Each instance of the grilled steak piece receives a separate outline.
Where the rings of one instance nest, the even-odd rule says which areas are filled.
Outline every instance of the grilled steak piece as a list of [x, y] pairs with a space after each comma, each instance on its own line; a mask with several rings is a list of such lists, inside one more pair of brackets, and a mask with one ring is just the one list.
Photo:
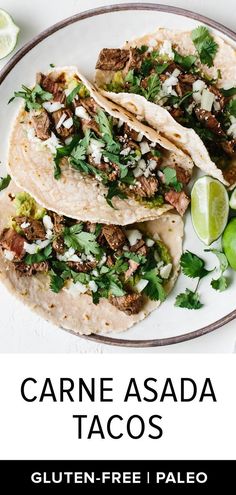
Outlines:
[[87, 98], [81, 98], [79, 101], [79, 105], [83, 106], [92, 117], [94, 117], [94, 115], [96, 115], [98, 107], [98, 106], [94, 99], [90, 97], [85, 97]]
[[211, 131], [218, 136], [225, 136], [225, 133], [221, 127], [221, 126], [216, 117], [208, 111], [203, 109], [197, 108], [195, 108], [195, 113], [198, 120], [207, 128]]
[[87, 221], [84, 226], [84, 227], [87, 233], [88, 232], [94, 234], [96, 230], [96, 225], [97, 225], [96, 223], [92, 223], [88, 221]]
[[125, 244], [127, 242], [127, 238], [122, 228], [116, 225], [104, 225], [102, 229], [102, 233], [104, 236], [111, 249], [115, 250], [115, 251], [122, 248]]
[[[177, 120], [183, 116], [184, 115], [184, 111], [180, 108], [171, 108], [170, 113], [175, 120]], [[178, 95], [181, 96], [182, 96], [182, 94]]]
[[84, 273], [90, 272], [91, 270], [95, 269], [96, 265], [96, 261], [92, 262], [94, 261], [82, 262], [82, 263], [74, 261], [69, 261], [67, 264], [72, 270], [79, 273], [83, 272]]
[[95, 120], [91, 119], [92, 120], [81, 119], [82, 127], [84, 133], [87, 129], [93, 131], [99, 137], [101, 137], [101, 134], [98, 123]]
[[43, 262], [31, 264], [31, 265], [24, 263], [25, 262], [16, 263], [15, 266], [16, 271], [20, 272], [21, 275], [30, 276], [34, 275], [37, 273], [42, 272], [47, 273], [49, 269], [49, 265], [47, 261], [43, 261]]
[[181, 216], [183, 216], [188, 207], [189, 203], [190, 203], [190, 199], [184, 191], [178, 192], [172, 190], [165, 193], [165, 200], [173, 206], [178, 212]]
[[60, 236], [53, 240], [52, 245], [53, 248], [57, 253], [62, 254], [64, 253], [65, 246], [63, 237]]
[[135, 69], [137, 70], [141, 68], [142, 60], [143, 62], [144, 56], [136, 49], [138, 48], [130, 48], [129, 52], [129, 56], [128, 63], [126, 67], [127, 74], [129, 70]]
[[112, 255], [108, 255], [107, 257], [106, 264], [108, 267], [112, 267], [114, 265], [115, 261]]
[[42, 110], [39, 115], [34, 115], [32, 118], [32, 123], [37, 137], [42, 140], [46, 140], [50, 138], [51, 134], [50, 130], [51, 124], [49, 117], [46, 111]]
[[132, 252], [134, 252], [139, 255], [146, 256], [147, 256], [148, 252], [148, 247], [143, 239], [140, 239], [140, 240], [136, 242], [136, 244], [131, 247], [130, 250]]
[[59, 91], [58, 92], [54, 94], [53, 98], [53, 102], [58, 102], [62, 104], [65, 104], [66, 99], [66, 95], [64, 91], [61, 90]]
[[129, 266], [128, 270], [125, 273], [125, 281], [127, 281], [135, 272], [138, 269], [139, 265], [140, 264], [135, 261], [131, 259], [129, 260], [128, 261]]
[[123, 49], [113, 49], [103, 48], [100, 53], [98, 60], [96, 64], [96, 69], [106, 70], [108, 71], [112, 70], [116, 71], [121, 70], [124, 68], [129, 59], [130, 54], [129, 50]]
[[158, 189], [158, 180], [155, 176], [151, 176], [147, 178], [143, 176], [142, 176], [138, 179], [137, 180], [137, 185], [133, 186], [131, 191], [137, 196], [143, 198], [150, 198], [154, 196]]
[[48, 212], [51, 219], [53, 223], [53, 228], [54, 232], [56, 235], [61, 234], [64, 229], [65, 223], [64, 217], [52, 211]]
[[7, 250], [11, 251], [15, 254], [15, 258], [19, 260], [20, 260], [24, 257], [25, 253], [24, 244], [25, 241], [23, 237], [14, 230], [9, 228], [10, 229], [4, 229], [0, 237], [0, 247]]
[[112, 296], [109, 297], [109, 302], [115, 306], [120, 310], [123, 311], [129, 315], [136, 314], [141, 310], [144, 301], [143, 300], [143, 296], [140, 294], [132, 293], [122, 296], [118, 297]]
[[180, 74], [178, 77], [178, 78], [180, 82], [185, 84], [192, 85], [198, 78], [198, 77], [192, 74], [186, 73], [184, 74]]
[[123, 130], [122, 136], [123, 135], [127, 135], [127, 137], [133, 141], [137, 141], [139, 134], [138, 132], [130, 128], [127, 123], [124, 123]]
[[31, 218], [24, 216], [20, 217], [15, 217], [14, 220], [21, 229], [23, 231], [24, 235], [28, 241], [43, 240], [44, 240], [46, 236], [46, 232], [43, 224], [42, 221]]
[[38, 73], [36, 79], [36, 81], [44, 90], [53, 94], [55, 94], [59, 91], [60, 87], [60, 84], [58, 83], [49, 76], [46, 76], [41, 73]]
[[235, 155], [236, 147], [236, 140], [233, 139], [229, 141], [223, 141], [220, 143], [221, 147], [227, 155], [231, 156]]
[[[61, 137], [65, 139], [73, 134], [75, 130], [73, 125], [69, 128], [64, 127], [64, 125], [63, 125], [65, 121], [66, 120], [73, 117], [73, 114], [71, 110], [67, 108], [63, 108], [56, 111], [51, 114], [52, 116], [53, 122], [55, 126], [56, 133]], [[63, 123], [58, 128], [57, 126], [63, 114], [67, 115]]]

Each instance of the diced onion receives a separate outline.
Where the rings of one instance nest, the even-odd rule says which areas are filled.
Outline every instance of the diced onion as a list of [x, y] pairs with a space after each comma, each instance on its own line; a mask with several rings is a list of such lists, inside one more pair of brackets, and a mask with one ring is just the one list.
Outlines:
[[211, 112], [212, 106], [215, 99], [215, 98], [214, 94], [209, 91], [210, 90], [204, 89], [203, 90], [201, 98], [201, 109], [203, 109], [207, 111]]
[[138, 283], [135, 286], [136, 289], [139, 293], [142, 292], [149, 282], [148, 280], [144, 279], [140, 279]]
[[160, 276], [164, 279], [168, 279], [170, 275], [172, 268], [172, 264], [170, 263], [166, 265], [161, 267], [160, 270]]
[[142, 234], [139, 230], [135, 229], [129, 229], [131, 230], [126, 230], [126, 234], [128, 239], [131, 246], [135, 245], [138, 240], [142, 239]]
[[63, 127], [67, 128], [65, 129], [70, 129], [73, 125], [73, 120], [71, 116], [70, 118], [69, 118], [63, 122]]
[[156, 242], [152, 239], [148, 238], [147, 240], [146, 238], [146, 244], [148, 247], [152, 247], [155, 243]]
[[47, 112], [52, 113], [57, 111], [63, 108], [64, 108], [64, 104], [63, 104], [59, 102], [53, 102], [47, 101], [49, 102], [44, 102], [43, 105], [42, 105]]
[[144, 141], [140, 143], [141, 154], [143, 155], [149, 152], [150, 150], [149, 144], [145, 141]]
[[75, 111], [75, 115], [80, 118], [86, 120], [90, 120], [90, 116], [83, 106], [79, 106], [77, 107], [76, 107]]
[[51, 229], [49, 230], [53, 230], [53, 223], [49, 215], [45, 215], [43, 218], [43, 223], [46, 230]]

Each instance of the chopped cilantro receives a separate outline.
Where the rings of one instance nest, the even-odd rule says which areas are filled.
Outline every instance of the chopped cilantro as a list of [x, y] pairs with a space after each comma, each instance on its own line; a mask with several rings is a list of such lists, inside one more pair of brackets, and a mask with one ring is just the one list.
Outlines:
[[42, 103], [51, 99], [53, 95], [50, 93], [46, 91], [44, 91], [42, 87], [38, 84], [36, 84], [34, 88], [32, 90], [24, 85], [22, 85], [22, 90], [20, 91], [14, 92], [14, 96], [10, 99], [8, 103], [12, 102], [15, 98], [19, 97], [24, 99], [25, 101], [25, 109], [28, 111], [33, 110], [37, 110], [41, 109], [42, 105]]
[[236, 88], [234, 87], [227, 89], [221, 88], [220, 90], [223, 96], [228, 97], [234, 96], [236, 93]]
[[114, 197], [118, 197], [121, 199], [126, 199], [127, 197], [126, 193], [120, 189], [119, 185], [117, 181], [113, 181], [113, 182], [108, 183], [108, 192], [105, 198], [106, 198], [107, 203], [113, 208], [115, 208], [112, 202], [112, 198]]
[[224, 253], [223, 252], [216, 249], [208, 249], [204, 250], [207, 252], [211, 252], [217, 256], [219, 262], [220, 276], [218, 279], [213, 279], [211, 283], [212, 288], [221, 292], [227, 289], [229, 283], [225, 276], [224, 277], [224, 273], [227, 269], [229, 265], [228, 261]]
[[147, 45], [143, 45], [139, 48], [137, 48], [137, 50], [140, 54], [144, 54], [146, 51], [147, 53], [148, 47]]
[[205, 269], [205, 262], [200, 258], [196, 255], [189, 251], [184, 252], [181, 257], [180, 263], [183, 273], [187, 276], [191, 278], [198, 278], [200, 279], [212, 272]]
[[181, 293], [176, 297], [175, 306], [178, 307], [189, 309], [196, 309], [194, 310], [200, 309], [203, 305], [200, 301], [200, 299], [199, 294], [188, 289], [186, 289], [184, 293]]
[[144, 95], [148, 101], [149, 100], [154, 101], [160, 90], [161, 84], [160, 85], [160, 80], [157, 73], [153, 75], [149, 76], [147, 83], [147, 88], [144, 92]]
[[174, 62], [180, 65], [186, 70], [188, 71], [195, 63], [197, 59], [197, 57], [193, 55], [185, 56], [183, 56], [178, 53], [174, 50]]
[[213, 279], [211, 282], [211, 287], [220, 292], [222, 292], [228, 288], [229, 283], [225, 276], [221, 275], [218, 279]]
[[236, 100], [231, 100], [227, 106], [227, 109], [232, 116], [236, 117]]
[[149, 282], [146, 286], [143, 291], [151, 300], [158, 301], [156, 300], [164, 301], [166, 297], [166, 293], [164, 288], [162, 284], [162, 279], [158, 277], [158, 270], [159, 269], [155, 268], [153, 269], [145, 272], [142, 276], [143, 278]]
[[126, 251], [128, 252], [124, 252], [124, 257], [128, 259], [130, 259], [136, 262], [137, 263], [142, 264], [140, 263], [145, 263], [146, 261], [146, 257], [142, 255], [136, 254], [137, 253]]
[[155, 69], [158, 75], [160, 75], [166, 70], [169, 65], [169, 62], [165, 62], [167, 63], [159, 64], [155, 67]]
[[9, 183], [10, 183], [11, 179], [10, 175], [8, 175], [5, 177], [0, 179], [0, 191], [1, 191], [8, 187]]
[[59, 293], [62, 288], [63, 288], [64, 284], [64, 279], [62, 278], [58, 275], [52, 270], [49, 272], [50, 278], [50, 289], [55, 293]]
[[121, 147], [120, 143], [119, 143], [114, 140], [113, 133], [113, 119], [110, 115], [108, 118], [106, 114], [102, 109], [98, 110], [96, 120], [99, 126], [99, 129], [102, 135], [102, 138], [105, 142], [107, 146], [107, 150], [112, 153], [117, 153], [120, 151]]
[[153, 67], [153, 60], [150, 58], [146, 58], [142, 63], [140, 70], [141, 75], [144, 77], [146, 77], [150, 72]]
[[77, 251], [83, 252], [87, 255], [91, 254], [96, 255], [100, 255], [101, 249], [99, 245], [96, 240], [95, 234], [89, 233], [83, 231], [83, 223], [73, 225], [72, 227], [66, 227], [64, 230], [64, 241], [67, 247], [75, 249]]
[[73, 101], [75, 97], [79, 92], [81, 88], [83, 85], [84, 84], [80, 83], [68, 94], [70, 95], [68, 95], [66, 100], [68, 105], [70, 105]]
[[29, 254], [24, 258], [24, 262], [28, 265], [31, 265], [35, 263], [39, 263], [47, 260], [51, 256], [52, 252], [52, 247], [50, 243], [47, 247], [37, 253], [31, 255]]
[[170, 167], [167, 167], [162, 170], [164, 174], [165, 180], [165, 184], [168, 186], [173, 186], [175, 190], [175, 191], [179, 192], [181, 191], [183, 187], [182, 183], [177, 180], [176, 170]]
[[63, 157], [70, 156], [71, 153], [78, 143], [80, 139], [78, 135], [74, 136], [70, 144], [60, 147], [57, 148], [55, 157], [54, 158], [54, 178], [58, 180], [61, 176], [61, 173], [60, 162]]
[[215, 42], [213, 37], [205, 26], [200, 26], [192, 31], [191, 38], [199, 55], [201, 63], [208, 65], [208, 67], [213, 67], [213, 61], [218, 49], [218, 44]]

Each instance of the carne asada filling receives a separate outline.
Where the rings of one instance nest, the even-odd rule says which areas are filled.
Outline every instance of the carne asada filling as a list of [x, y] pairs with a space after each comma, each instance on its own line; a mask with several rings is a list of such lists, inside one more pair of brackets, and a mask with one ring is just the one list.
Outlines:
[[[183, 56], [176, 51], [176, 47], [171, 45], [170, 41], [164, 41], [162, 46], [158, 51], [153, 47], [144, 46], [120, 50], [102, 49], [96, 67], [97, 69], [114, 71], [113, 79], [102, 88], [108, 91], [134, 93], [144, 96], [148, 100], [164, 107], [169, 111], [175, 120], [185, 127], [193, 128], [202, 139], [212, 159], [219, 168], [226, 169], [236, 154], [236, 102], [234, 98], [236, 94], [236, 87], [220, 88], [221, 75], [219, 71], [217, 80], [213, 80], [203, 73], [198, 55]], [[125, 65], [118, 70], [118, 54], [125, 61], [124, 52], [128, 55]], [[236, 179], [230, 177], [226, 178], [233, 183]], [[106, 63], [109, 59], [109, 69]]]
[[[141, 133], [135, 131], [122, 121], [114, 118], [99, 107], [86, 88], [76, 75], [68, 80], [65, 73], [58, 75], [52, 73], [47, 76], [40, 74], [37, 79], [37, 91], [31, 90], [30, 95], [34, 94], [33, 102], [29, 103], [30, 97], [27, 92], [25, 96], [20, 92], [14, 94], [25, 98], [25, 109], [31, 112], [32, 120], [32, 126], [27, 129], [28, 139], [42, 144], [50, 148], [54, 156], [55, 169], [54, 173], [55, 179], [60, 179], [64, 161], [81, 174], [88, 174], [105, 185], [108, 190], [106, 197], [108, 204], [113, 207], [112, 200], [115, 196], [124, 199], [130, 197], [139, 201], [151, 208], [162, 205], [165, 200], [165, 194], [171, 190], [179, 193], [190, 179], [190, 174], [186, 171], [185, 175], [181, 174], [182, 169], [177, 164], [171, 171], [172, 181], [165, 181], [165, 171], [169, 171], [170, 167], [165, 165], [166, 151], [158, 144], [152, 142]], [[42, 98], [46, 90], [45, 102]]]
[[40, 209], [34, 200], [26, 193], [19, 193], [14, 200], [16, 208], [16, 216], [11, 218], [9, 226], [4, 229], [0, 236], [0, 246], [7, 261], [13, 264], [16, 271], [20, 276], [34, 276], [39, 273], [50, 277], [50, 288], [53, 292], [57, 293], [64, 289], [76, 293], [92, 295], [93, 303], [97, 304], [101, 298], [105, 298], [119, 309], [129, 314], [136, 314], [142, 309], [147, 299], [164, 301], [166, 295], [165, 286], [172, 273], [172, 261], [168, 249], [158, 236], [154, 239], [145, 234], [135, 225], [125, 228], [114, 225], [95, 224], [78, 222], [50, 211], [42, 210], [40, 218], [37, 217]]

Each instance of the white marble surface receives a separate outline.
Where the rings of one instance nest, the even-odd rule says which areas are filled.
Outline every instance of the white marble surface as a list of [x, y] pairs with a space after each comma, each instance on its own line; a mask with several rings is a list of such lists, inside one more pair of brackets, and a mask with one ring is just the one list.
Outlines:
[[[84, 353], [95, 352], [99, 353], [106, 352], [139, 352], [133, 349], [122, 349], [98, 344], [78, 338], [47, 324], [41, 319], [36, 317], [32, 318], [31, 312], [10, 296], [1, 285], [0, 290], [0, 352], [64, 352], [73, 353], [80, 352]], [[17, 47], [19, 48], [37, 34], [47, 27], [64, 18], [84, 10], [96, 7], [118, 3], [127, 3], [123, 1], [105, 0], [40, 0], [37, 4], [31, 0], [1, 0], [0, 7], [7, 10], [13, 17], [21, 30]], [[141, 350], [147, 353], [180, 353], [235, 352], [236, 332], [236, 320], [213, 333], [192, 341], [168, 347]], [[210, 17], [235, 30], [236, 13], [234, 0], [221, 1], [209, 0], [186, 0], [178, 1], [173, 0], [159, 2], [163, 4], [169, 4], [195, 11]], [[0, 64], [0, 70], [8, 60], [4, 59]], [[10, 310], [14, 304], [14, 311]]]

